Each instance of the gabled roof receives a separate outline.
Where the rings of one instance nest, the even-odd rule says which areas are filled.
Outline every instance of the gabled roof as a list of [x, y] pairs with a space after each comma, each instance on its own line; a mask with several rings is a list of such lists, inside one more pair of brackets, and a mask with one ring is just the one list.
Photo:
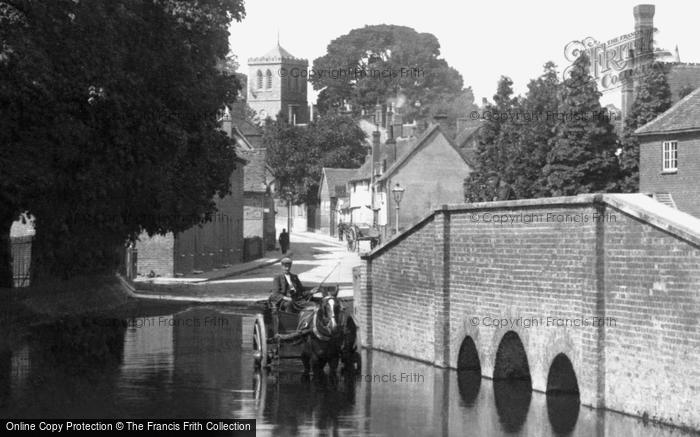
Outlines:
[[348, 182], [351, 182], [365, 180], [371, 180], [372, 160], [369, 155], [361, 167], [355, 171], [355, 173]]
[[342, 197], [347, 195], [345, 190], [340, 193], [336, 191], [336, 188], [341, 186], [345, 187], [350, 180], [356, 173], [358, 169], [324, 168], [322, 170], [323, 177], [328, 187], [329, 195], [331, 197]]
[[455, 144], [460, 148], [464, 147], [465, 143], [472, 139], [478, 132], [483, 126], [483, 124], [478, 124], [478, 125], [467, 127], [460, 132], [458, 134], [455, 139]]
[[438, 134], [442, 134], [450, 146], [457, 152], [467, 165], [470, 165], [469, 161], [465, 153], [450, 140], [448, 136], [443, 133], [438, 124], [433, 124], [421, 135], [409, 150], [397, 159], [376, 181], [379, 182], [386, 180], [394, 173], [419, 150]]
[[265, 193], [267, 190], [266, 171], [267, 169], [265, 149], [255, 149], [257, 150], [239, 151], [240, 155], [248, 161], [244, 168], [244, 192], [250, 192]]
[[700, 88], [698, 88], [653, 120], [636, 130], [634, 134], [641, 135], [645, 135], [665, 133], [678, 133], [696, 131], [700, 131]]

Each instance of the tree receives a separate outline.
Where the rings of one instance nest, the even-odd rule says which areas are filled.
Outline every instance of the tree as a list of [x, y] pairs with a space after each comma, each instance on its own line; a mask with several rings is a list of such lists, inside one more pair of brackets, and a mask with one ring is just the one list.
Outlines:
[[619, 170], [614, 152], [616, 136], [609, 118], [601, 108], [599, 100], [600, 95], [595, 82], [589, 74], [589, 59], [585, 54], [577, 58], [572, 67], [570, 76], [563, 81], [559, 97], [559, 105], [558, 120], [544, 172], [548, 194], [554, 196], [563, 196], [612, 190], [615, 186], [619, 177]]
[[441, 100], [421, 111], [418, 111], [419, 116], [416, 118], [431, 119], [436, 115], [441, 114], [447, 116], [447, 125], [448, 129], [446, 135], [451, 138], [455, 138], [457, 134], [457, 120], [460, 118], [468, 118], [472, 124], [473, 120], [470, 116], [474, 111], [479, 112], [479, 107], [475, 104], [474, 99], [473, 90], [469, 87], [453, 95], [443, 97]]
[[624, 192], [639, 192], [639, 141], [633, 131], [649, 122], [668, 109], [672, 103], [671, 91], [666, 76], [666, 71], [663, 63], [657, 63], [649, 68], [647, 73], [639, 76], [639, 81], [635, 90], [635, 99], [628, 115], [624, 122], [624, 127], [621, 140], [620, 165], [622, 174], [619, 189]]
[[372, 112], [377, 103], [383, 104], [394, 98], [406, 102], [404, 115], [410, 120], [414, 119], [418, 111], [425, 110], [441, 101], [462, 91], [463, 81], [461, 75], [444, 60], [440, 58], [440, 46], [436, 37], [428, 33], [419, 33], [409, 27], [393, 25], [374, 25], [355, 29], [328, 44], [326, 55], [314, 60], [311, 81], [315, 90], [321, 90], [318, 101], [319, 109], [323, 113], [342, 106], [344, 102], [350, 103], [357, 114], [363, 109]]
[[518, 132], [517, 149], [511, 157], [508, 169], [510, 174], [509, 179], [513, 180], [512, 186], [514, 198], [534, 198], [546, 195], [546, 182], [543, 171], [550, 148], [551, 141], [555, 134], [559, 104], [557, 94], [560, 86], [555, 63], [549, 62], [544, 65], [544, 73], [538, 78], [529, 82], [527, 94], [521, 105], [521, 111], [518, 115], [520, 122]]
[[0, 143], [0, 165], [13, 171], [0, 173], [0, 210], [8, 209], [13, 217], [26, 210], [36, 218], [32, 265], [33, 283], [86, 274], [113, 272], [120, 261], [119, 253], [126, 240], [135, 238], [143, 229], [150, 234], [181, 231], [210, 218], [215, 208], [212, 196], [227, 194], [235, 156], [233, 146], [217, 124], [217, 114], [224, 103], [233, 101], [239, 86], [234, 76], [219, 68], [228, 53], [228, 24], [245, 16], [241, 0], [194, 1], [164, 0], [145, 2], [134, 0], [97, 0], [89, 2], [16, 0], [0, 10], [1, 29], [3, 51], [0, 62]]
[[516, 139], [517, 132], [512, 115], [518, 113], [518, 99], [513, 97], [512, 81], [509, 77], [502, 76], [499, 81], [497, 91], [494, 97], [494, 104], [487, 104], [482, 114], [485, 120], [480, 132], [475, 158], [475, 168], [465, 181], [464, 188], [466, 201], [492, 201], [503, 196], [508, 190], [508, 184], [512, 182], [507, 179], [508, 162], [511, 156]]
[[290, 125], [283, 118], [278, 121], [267, 120], [263, 133], [263, 142], [267, 150], [267, 161], [280, 185], [282, 193], [291, 193], [291, 202], [298, 203], [316, 204], [318, 187], [323, 167], [346, 168], [356, 168], [360, 166], [366, 153], [365, 134], [351, 117], [332, 114], [327, 114], [312, 122], [306, 127]]

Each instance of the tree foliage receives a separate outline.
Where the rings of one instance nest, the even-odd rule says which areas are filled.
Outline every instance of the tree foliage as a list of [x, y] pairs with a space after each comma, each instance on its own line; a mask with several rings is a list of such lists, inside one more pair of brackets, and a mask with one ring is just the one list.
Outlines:
[[429, 33], [419, 33], [409, 27], [393, 25], [373, 25], [353, 30], [328, 44], [327, 54], [313, 61], [314, 76], [310, 77], [315, 90], [321, 90], [318, 102], [321, 113], [340, 107], [344, 102], [350, 103], [358, 113], [362, 108], [372, 113], [376, 104], [395, 103], [404, 108], [404, 115], [411, 121], [419, 113], [462, 92], [463, 81], [461, 75], [444, 60], [440, 58], [440, 45], [436, 37]]
[[616, 135], [610, 120], [602, 109], [599, 101], [600, 93], [589, 72], [590, 61], [585, 54], [576, 59], [570, 71], [570, 76], [563, 81], [559, 96], [559, 117], [544, 170], [548, 194], [554, 196], [562, 196], [604, 191], [614, 189], [619, 178], [619, 168], [615, 154]]
[[297, 126], [289, 124], [282, 118], [277, 121], [267, 120], [263, 132], [263, 142], [267, 151], [267, 162], [271, 168], [283, 194], [288, 193], [293, 203], [315, 204], [323, 167], [344, 168], [358, 168], [362, 163], [366, 153], [365, 134], [351, 117], [332, 114], [327, 114], [312, 122], [307, 126]]
[[624, 192], [639, 192], [639, 141], [633, 131], [649, 122], [668, 109], [672, 103], [671, 91], [666, 76], [665, 66], [659, 62], [649, 68], [647, 73], [639, 77], [639, 81], [635, 90], [635, 99], [628, 115], [624, 122], [624, 127], [621, 140], [620, 166], [622, 173], [620, 184], [620, 190]]
[[24, 210], [36, 217], [37, 234], [34, 241], [32, 266], [35, 279], [113, 271], [118, 261], [119, 247], [145, 229], [149, 234], [180, 231], [211, 217], [214, 210], [213, 196], [227, 194], [235, 156], [230, 140], [219, 129], [216, 116], [224, 103], [234, 100], [239, 86], [234, 76], [220, 67], [228, 52], [228, 24], [245, 16], [241, 0], [158, 0], [146, 2], [135, 0], [54, 1], [18, 0], [0, 3], [1, 40], [0, 65], [0, 166], [0, 208], [15, 217]]
[[494, 96], [494, 103], [490, 103], [485, 106], [482, 114], [485, 120], [481, 129], [475, 155], [475, 167], [464, 183], [466, 201], [492, 201], [502, 197], [507, 184], [508, 162], [512, 154], [515, 130], [511, 115], [517, 112], [518, 100], [513, 96], [512, 81], [509, 77], [502, 76], [498, 83], [497, 92]]

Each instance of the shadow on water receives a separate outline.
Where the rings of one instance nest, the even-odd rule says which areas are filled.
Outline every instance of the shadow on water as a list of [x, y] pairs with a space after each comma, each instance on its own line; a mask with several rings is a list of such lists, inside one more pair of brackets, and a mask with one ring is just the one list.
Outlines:
[[465, 407], [472, 407], [476, 404], [481, 385], [482, 377], [480, 371], [470, 370], [459, 370], [457, 373], [458, 386], [461, 399]]
[[567, 436], [571, 435], [575, 428], [577, 423], [580, 410], [580, 400], [578, 394], [548, 394], [546, 400], [548, 417], [554, 433], [558, 436]]

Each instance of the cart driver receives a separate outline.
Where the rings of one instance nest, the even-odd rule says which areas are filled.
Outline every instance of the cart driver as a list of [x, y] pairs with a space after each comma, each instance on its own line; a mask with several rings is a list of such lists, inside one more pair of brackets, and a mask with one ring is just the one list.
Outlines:
[[297, 275], [291, 272], [292, 260], [287, 257], [281, 259], [282, 273], [274, 277], [272, 287], [272, 292], [269, 298], [269, 306], [272, 313], [273, 335], [278, 333], [279, 320], [278, 315], [279, 311], [291, 312], [295, 313], [301, 311], [309, 300], [309, 297], [316, 289], [307, 290], [301, 283]]

